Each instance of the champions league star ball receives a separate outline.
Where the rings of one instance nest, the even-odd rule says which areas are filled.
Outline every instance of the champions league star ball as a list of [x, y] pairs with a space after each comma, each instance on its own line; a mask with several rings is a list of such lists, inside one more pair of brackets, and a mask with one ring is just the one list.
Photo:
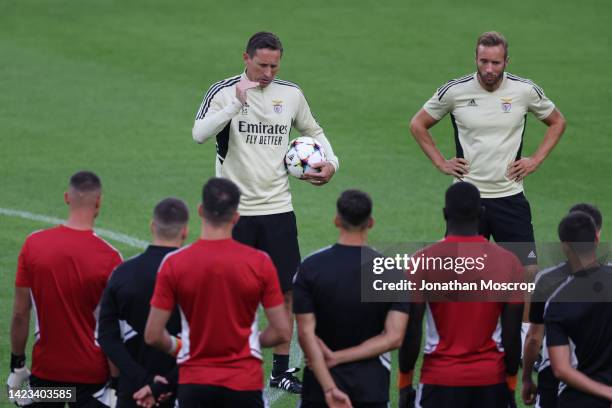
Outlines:
[[310, 137], [299, 137], [290, 142], [289, 148], [285, 156], [284, 163], [287, 170], [290, 175], [300, 179], [302, 179], [305, 172], [309, 169], [311, 165], [325, 160], [325, 154], [321, 145], [312, 138]]

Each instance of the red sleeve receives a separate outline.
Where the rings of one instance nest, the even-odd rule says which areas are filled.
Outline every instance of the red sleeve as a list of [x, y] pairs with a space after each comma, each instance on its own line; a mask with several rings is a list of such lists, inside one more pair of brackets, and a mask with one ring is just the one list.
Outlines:
[[28, 240], [26, 240], [22, 247], [18, 258], [18, 262], [16, 274], [15, 285], [17, 287], [32, 287], [32, 281], [31, 272], [28, 267], [27, 263], [28, 251]]
[[263, 278], [263, 286], [261, 304], [262, 302], [264, 308], [268, 308], [275, 307], [284, 303], [284, 298], [280, 288], [277, 271], [271, 260], [267, 254], [263, 254], [263, 260], [261, 264], [261, 271]]
[[158, 272], [154, 292], [150, 302], [151, 306], [168, 311], [172, 311], [176, 304], [176, 289], [174, 284], [175, 280], [172, 273], [171, 263], [166, 260], [164, 260]]

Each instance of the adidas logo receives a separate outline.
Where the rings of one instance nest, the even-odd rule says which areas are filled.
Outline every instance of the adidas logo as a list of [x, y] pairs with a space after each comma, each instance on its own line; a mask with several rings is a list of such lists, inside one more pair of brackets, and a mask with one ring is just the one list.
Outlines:
[[528, 258], [532, 259], [537, 257], [536, 256], [536, 255], [534, 251], [533, 250], [528, 254]]
[[467, 106], [478, 106], [475, 100], [473, 99], [472, 99], [468, 102]]

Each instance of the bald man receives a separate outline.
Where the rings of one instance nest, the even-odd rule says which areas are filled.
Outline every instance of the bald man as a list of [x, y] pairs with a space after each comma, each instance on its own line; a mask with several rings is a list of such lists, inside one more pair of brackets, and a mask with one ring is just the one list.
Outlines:
[[[69, 209], [67, 221], [63, 224], [49, 229], [36, 231], [27, 237], [19, 255], [15, 284], [15, 292], [11, 331], [11, 371], [7, 383], [10, 389], [18, 389], [29, 377], [30, 387], [72, 387], [75, 392], [62, 399], [73, 401], [70, 408], [89, 408], [110, 406], [106, 385], [110, 376], [108, 361], [95, 340], [98, 307], [103, 290], [113, 269], [122, 262], [120, 253], [108, 243], [94, 233], [93, 226], [101, 207], [102, 189], [99, 177], [90, 171], [79, 171], [71, 177], [64, 199]], [[34, 346], [32, 352], [32, 376], [25, 365], [25, 349], [28, 337], [31, 311], [35, 320]], [[64, 407], [64, 402], [39, 401], [29, 406], [39, 408]], [[30, 402], [26, 400], [15, 400], [18, 405]]]

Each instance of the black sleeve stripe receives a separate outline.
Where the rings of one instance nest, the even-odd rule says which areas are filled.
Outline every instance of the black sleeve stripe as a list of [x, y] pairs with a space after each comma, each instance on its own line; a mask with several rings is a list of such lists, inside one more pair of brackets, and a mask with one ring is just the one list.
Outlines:
[[202, 102], [196, 114], [196, 118], [198, 118], [203, 110], [204, 108], [205, 103], [211, 93], [217, 87], [223, 83], [227, 81], [227, 78], [226, 80], [222, 80], [215, 83], [209, 88], [205, 94]]
[[445, 89], [439, 92], [438, 93], [438, 97], [439, 101], [440, 101], [449, 89], [456, 85], [472, 81], [473, 80], [473, 76], [471, 76], [467, 78], [460, 81], [455, 82], [445, 87]]
[[469, 78], [473, 77], [474, 74], [469, 74], [462, 77], [450, 80], [443, 85], [437, 89], [438, 94], [444, 90], [444, 89], [453, 85], [454, 84]]
[[202, 103], [196, 115], [196, 119], [202, 119], [205, 115], [209, 108], [213, 97], [223, 88], [230, 86], [238, 82], [241, 76], [237, 76], [231, 78], [220, 81], [212, 85], [206, 94]]
[[513, 74], [507, 73], [507, 78], [511, 80], [516, 81], [522, 82], [533, 86], [534, 89], [540, 98], [541, 99], [543, 98], [544, 92], [543, 90], [532, 81], [531, 80], [519, 77]]
[[292, 82], [287, 81], [278, 79], [274, 79], [273, 82], [277, 84], [282, 85], [294, 87], [298, 89], [300, 89], [300, 87], [296, 84]]

